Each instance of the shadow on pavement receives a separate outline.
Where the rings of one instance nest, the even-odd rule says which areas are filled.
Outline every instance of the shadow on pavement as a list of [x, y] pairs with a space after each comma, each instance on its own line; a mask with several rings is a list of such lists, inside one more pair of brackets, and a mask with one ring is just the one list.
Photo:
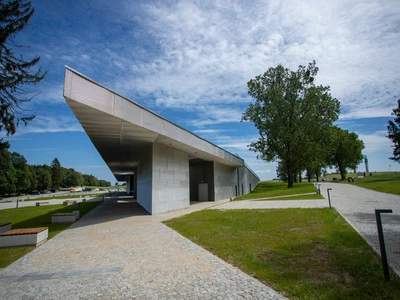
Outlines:
[[125, 193], [117, 193], [109, 197], [105, 197], [103, 203], [87, 214], [81, 219], [73, 224], [70, 228], [76, 228], [108, 222], [136, 216], [150, 216], [150, 214], [130, 196]]

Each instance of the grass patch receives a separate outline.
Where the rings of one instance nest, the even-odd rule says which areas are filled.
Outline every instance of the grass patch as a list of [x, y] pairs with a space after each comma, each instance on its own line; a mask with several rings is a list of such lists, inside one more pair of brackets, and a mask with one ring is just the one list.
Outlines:
[[315, 192], [316, 190], [313, 184], [307, 182], [299, 183], [295, 183], [293, 188], [287, 188], [287, 183], [280, 181], [262, 181], [255, 187], [253, 191], [247, 194], [240, 196], [236, 197], [235, 200], [243, 200], [264, 198], [278, 196], [291, 195], [308, 193]]
[[[48, 227], [49, 233], [48, 239], [50, 239], [71, 225], [72, 224], [51, 224], [51, 216], [56, 213], [68, 213], [78, 209], [78, 204], [68, 206], [58, 205], [48, 205], [48, 206], [16, 208], [0, 210], [0, 218], [1, 222], [12, 222], [12, 229], [42, 227]], [[16, 248], [0, 249], [0, 268], [6, 267], [36, 247], [22, 247]], [[97, 202], [90, 202], [80, 203], [80, 213], [81, 217], [103, 202]]]
[[232, 211], [204, 210], [164, 222], [169, 226], [196, 243], [285, 295], [295, 299], [397, 299], [400, 294], [400, 279], [392, 272], [390, 282], [384, 280], [380, 258], [369, 246], [345, 221], [334, 209], [317, 209], [237, 210]]
[[264, 201], [279, 200], [283, 200], [281, 201], [288, 200], [320, 200], [325, 199], [323, 196], [315, 193], [313, 194], [306, 194], [289, 196], [277, 197], [268, 198], [264, 199], [256, 200], [257, 201]]
[[400, 195], [400, 173], [397, 174], [388, 172], [382, 172], [378, 173], [370, 173], [374, 175], [361, 178], [355, 177], [355, 182], [348, 183], [358, 186], [374, 190], [379, 192], [383, 192], [393, 194]]

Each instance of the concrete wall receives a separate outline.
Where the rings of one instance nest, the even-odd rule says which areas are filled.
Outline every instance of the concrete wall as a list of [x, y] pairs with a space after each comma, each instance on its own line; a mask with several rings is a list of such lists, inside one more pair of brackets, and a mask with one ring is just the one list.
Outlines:
[[147, 151], [143, 151], [138, 167], [137, 172], [137, 202], [146, 210], [151, 214], [152, 212], [152, 192], [153, 162], [153, 154], [152, 156], [153, 150], [153, 145], [149, 144]]
[[250, 168], [248, 168], [245, 164], [245, 166], [238, 168], [239, 178], [239, 186], [238, 195], [243, 195], [251, 192], [260, 181], [260, 180], [257, 175], [256, 175], [252, 172]]
[[152, 197], [153, 201], [151, 214], [156, 214], [187, 207], [190, 205], [189, 197], [189, 158], [187, 153], [159, 144], [153, 144], [153, 163], [152, 167], [153, 173], [152, 177], [153, 181], [152, 188]]
[[237, 168], [232, 167], [228, 166], [218, 163], [214, 162], [214, 176], [215, 196], [215, 200], [227, 199], [235, 196], [235, 186], [237, 183], [237, 174], [236, 172]]
[[190, 201], [199, 201], [199, 191], [198, 187], [199, 183], [203, 182], [208, 184], [208, 201], [214, 201], [214, 175], [213, 162], [196, 159], [192, 159], [189, 163], [190, 175]]

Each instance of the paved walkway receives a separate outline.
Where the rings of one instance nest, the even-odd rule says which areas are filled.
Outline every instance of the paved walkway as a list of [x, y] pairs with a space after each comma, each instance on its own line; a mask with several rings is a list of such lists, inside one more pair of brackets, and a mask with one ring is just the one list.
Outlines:
[[[352, 185], [335, 183], [321, 183], [321, 191], [323, 196], [328, 200], [327, 189], [332, 188], [330, 192], [332, 205], [347, 221], [371, 246], [376, 252], [380, 254], [379, 243], [375, 215], [375, 209], [393, 209], [393, 214], [382, 214], [382, 219], [386, 249], [389, 262], [395, 272], [400, 276], [400, 196], [377, 192]], [[214, 208], [223, 209], [236, 209], [245, 208], [249, 209], [266, 208], [295, 208], [299, 207], [304, 208], [325, 207], [329, 207], [327, 200], [307, 200], [287, 201], [238, 201], [226, 203]]]
[[226, 201], [198, 203], [186, 209], [160, 215], [150, 216], [135, 202], [124, 199], [111, 198], [66, 230], [0, 272], [0, 299], [180, 299], [283, 299], [275, 291], [196, 245], [161, 223], [161, 221], [215, 205]]

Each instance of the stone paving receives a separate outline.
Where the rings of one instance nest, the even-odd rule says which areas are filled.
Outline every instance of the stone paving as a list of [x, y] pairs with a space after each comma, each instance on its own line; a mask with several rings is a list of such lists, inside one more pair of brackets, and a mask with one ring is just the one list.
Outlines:
[[215, 205], [226, 201], [198, 203], [186, 209], [160, 215], [150, 216], [136, 203], [126, 198], [111, 198], [66, 230], [0, 272], [0, 299], [183, 299], [283, 299], [284, 297], [255, 279], [249, 276], [193, 243], [161, 223], [161, 221]]
[[[331, 198], [331, 203], [346, 220], [367, 242], [380, 256], [380, 252], [375, 213], [375, 209], [392, 209], [394, 213], [388, 214], [381, 214], [386, 248], [389, 263], [395, 272], [400, 276], [400, 196], [377, 192], [352, 185], [336, 183], [321, 183], [321, 192], [324, 197], [328, 199], [327, 188], [333, 188], [330, 192]], [[247, 201], [228, 202], [213, 208], [220, 209], [237, 209], [244, 208], [248, 209], [277, 208], [302, 208], [329, 207], [328, 201], [324, 200], [268, 201]]]

